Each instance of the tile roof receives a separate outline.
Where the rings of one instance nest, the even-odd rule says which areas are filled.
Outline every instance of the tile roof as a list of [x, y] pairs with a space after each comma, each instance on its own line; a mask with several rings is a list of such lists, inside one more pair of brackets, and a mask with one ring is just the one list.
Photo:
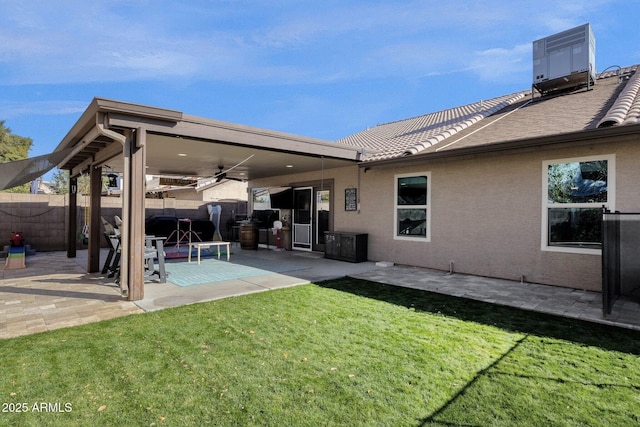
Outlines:
[[542, 96], [529, 90], [455, 108], [376, 126], [339, 140], [338, 142], [364, 148], [367, 154], [363, 161], [376, 161], [474, 146], [479, 146], [588, 130], [600, 127], [640, 124], [640, 73], [635, 73], [638, 65], [600, 74], [596, 84], [589, 88], [581, 88], [555, 95]]
[[491, 99], [455, 108], [376, 126], [336, 141], [340, 143], [364, 148], [368, 150], [367, 160], [379, 160], [418, 153], [450, 137], [489, 116], [511, 105], [526, 96], [526, 91]]
[[603, 119], [599, 122], [597, 127], [608, 127], [606, 126], [633, 124], [640, 123], [640, 73], [634, 73], [611, 108], [607, 113]]

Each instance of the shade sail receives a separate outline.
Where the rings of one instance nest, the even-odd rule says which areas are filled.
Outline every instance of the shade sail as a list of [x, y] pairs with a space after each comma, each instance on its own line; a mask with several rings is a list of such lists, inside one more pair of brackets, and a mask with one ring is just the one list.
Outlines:
[[0, 163], [0, 190], [11, 188], [30, 182], [46, 173], [59, 164], [63, 160], [64, 160], [71, 151], [71, 149], [60, 151], [44, 155], [11, 162]]

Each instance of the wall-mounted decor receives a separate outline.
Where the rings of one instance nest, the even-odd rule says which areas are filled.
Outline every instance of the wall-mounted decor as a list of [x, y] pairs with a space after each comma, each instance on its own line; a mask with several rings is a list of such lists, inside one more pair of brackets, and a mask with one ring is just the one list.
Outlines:
[[345, 211], [356, 211], [357, 209], [357, 189], [355, 188], [348, 188], [346, 189], [345, 190]]

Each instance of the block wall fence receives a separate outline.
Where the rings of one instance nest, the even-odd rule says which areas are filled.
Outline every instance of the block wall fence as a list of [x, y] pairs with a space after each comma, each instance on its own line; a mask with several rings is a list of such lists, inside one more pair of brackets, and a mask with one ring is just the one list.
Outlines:
[[[38, 252], [63, 251], [67, 248], [69, 195], [24, 194], [0, 193], [0, 250], [7, 245], [13, 232], [18, 231], [22, 232], [26, 243]], [[193, 200], [177, 200], [173, 198], [165, 199], [146, 199], [145, 218], [161, 215], [203, 220], [209, 220], [207, 205], [218, 205], [222, 207], [220, 230], [224, 240], [231, 239], [231, 232], [226, 226], [228, 220], [235, 214], [243, 214], [247, 212], [247, 203], [242, 201], [236, 202], [208, 202]], [[89, 213], [87, 207], [89, 203], [89, 196], [78, 195], [77, 228], [76, 232], [77, 248], [86, 248], [83, 238], [83, 228], [89, 221]], [[118, 197], [102, 197], [100, 214], [113, 225], [115, 215], [122, 216], [122, 200]], [[102, 246], [107, 247], [107, 242], [102, 238]]]

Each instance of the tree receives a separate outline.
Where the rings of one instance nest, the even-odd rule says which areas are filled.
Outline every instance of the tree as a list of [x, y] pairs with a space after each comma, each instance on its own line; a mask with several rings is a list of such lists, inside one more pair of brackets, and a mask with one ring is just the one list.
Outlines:
[[[53, 183], [53, 189], [55, 194], [69, 194], [69, 171], [65, 170], [58, 170], [52, 175]], [[90, 194], [90, 178], [88, 174], [85, 174], [78, 176], [77, 183], [78, 187], [77, 194], [81, 194], [86, 195]], [[108, 185], [108, 178], [102, 176], [102, 191], [106, 190]]]
[[52, 189], [55, 194], [69, 194], [69, 171], [57, 169], [55, 173], [52, 176]]
[[[12, 134], [10, 129], [5, 126], [5, 121], [0, 119], [0, 163], [22, 160], [28, 158], [29, 151], [31, 148], [32, 140], [33, 139]], [[29, 183], [3, 191], [7, 192], [20, 193], [29, 193], [30, 188], [30, 184]]]
[[562, 163], [549, 165], [548, 172], [548, 200], [555, 203], [582, 203], [607, 202], [607, 171], [608, 166], [606, 161], [590, 161], [588, 162], [580, 162]]

